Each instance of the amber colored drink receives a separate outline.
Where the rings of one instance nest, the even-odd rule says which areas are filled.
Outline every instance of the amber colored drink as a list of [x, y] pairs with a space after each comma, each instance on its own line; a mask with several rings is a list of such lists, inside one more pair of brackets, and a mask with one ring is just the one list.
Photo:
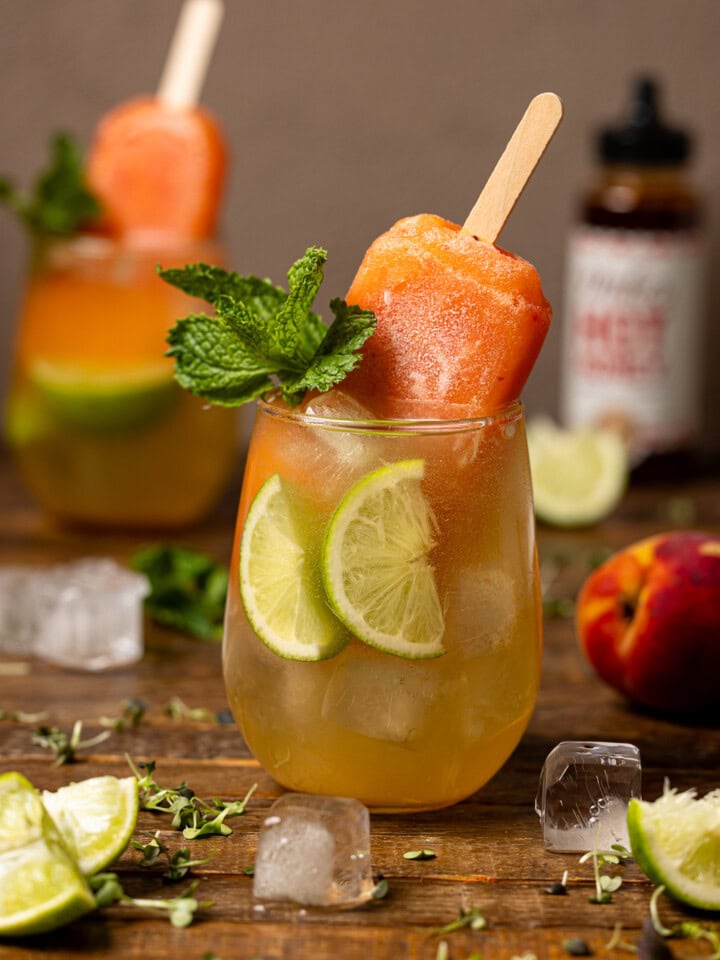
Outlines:
[[[519, 741], [534, 706], [539, 680], [541, 648], [540, 612], [530, 481], [522, 407], [518, 403], [495, 416], [473, 420], [384, 422], [340, 420], [297, 413], [279, 404], [260, 402], [250, 447], [238, 517], [224, 644], [224, 672], [229, 703], [251, 750], [266, 770], [283, 786], [296, 791], [354, 797], [377, 809], [414, 810], [444, 807], [474, 793], [504, 764]], [[318, 539], [347, 491], [376, 467], [419, 458], [426, 466], [421, 488], [437, 522], [436, 542], [430, 556], [444, 617], [443, 654], [431, 659], [411, 659], [379, 651], [355, 638], [335, 657], [311, 663], [285, 659], [260, 641], [244, 611], [238, 577], [240, 540], [249, 507], [262, 484], [275, 472], [310, 505]]]
[[29, 280], [19, 324], [13, 380], [9, 398], [6, 427], [8, 440], [25, 485], [46, 510], [65, 521], [102, 526], [173, 527], [197, 521], [211, 506], [227, 483], [234, 459], [235, 418], [232, 411], [208, 408], [174, 383], [172, 360], [165, 356], [167, 331], [177, 319], [197, 305], [156, 276], [155, 265], [176, 266], [193, 260], [218, 259], [218, 251], [210, 245], [131, 249], [102, 238], [83, 237], [50, 245], [37, 258]]

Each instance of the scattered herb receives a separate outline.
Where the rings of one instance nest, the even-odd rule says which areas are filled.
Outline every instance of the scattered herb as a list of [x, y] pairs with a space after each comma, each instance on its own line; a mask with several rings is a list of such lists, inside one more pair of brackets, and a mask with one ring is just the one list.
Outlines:
[[91, 747], [105, 740], [111, 735], [110, 731], [104, 731], [94, 737], [84, 741], [80, 740], [82, 728], [82, 721], [76, 721], [70, 735], [54, 726], [41, 725], [37, 727], [32, 736], [32, 742], [46, 749], [51, 750], [55, 758], [53, 766], [75, 762], [77, 750]]
[[123, 733], [128, 729], [136, 729], [141, 722], [147, 709], [147, 703], [139, 698], [133, 698], [124, 700], [120, 717], [101, 717], [99, 723], [117, 733]]
[[420, 850], [413, 850], [407, 851], [403, 854], [403, 858], [407, 860], [424, 861], [436, 859], [436, 853], [430, 849], [422, 849]]
[[135, 849], [141, 851], [142, 857], [138, 862], [139, 866], [145, 868], [154, 866], [160, 855], [167, 852], [167, 848], [159, 841], [159, 830], [148, 843], [144, 844], [139, 841], [131, 840], [130, 845]]
[[[659, 918], [658, 901], [665, 889], [662, 885], [655, 888], [650, 900], [650, 911], [649, 924], [657, 937], [665, 938], [670, 937], [698, 940], [707, 940], [713, 948], [713, 953], [705, 960], [720, 960], [720, 935], [715, 927], [704, 927], [696, 921], [686, 921], [676, 924], [671, 928], [666, 927]], [[651, 939], [649, 933], [647, 939]]]
[[87, 879], [95, 895], [97, 906], [102, 907], [117, 903], [124, 906], [131, 906], [166, 914], [173, 926], [182, 928], [190, 924], [196, 911], [212, 905], [212, 901], [198, 901], [193, 895], [198, 885], [198, 881], [193, 882], [185, 891], [176, 898], [168, 899], [133, 898], [125, 894], [116, 873], [100, 873]]
[[578, 938], [570, 938], [563, 941], [563, 948], [568, 955], [575, 956], [592, 956], [593, 952], [588, 944], [584, 939]]
[[472, 907], [468, 910], [460, 908], [458, 918], [442, 927], [431, 930], [430, 933], [436, 935], [442, 935], [451, 933], [463, 928], [468, 927], [473, 930], [482, 930], [487, 926], [487, 922], [485, 918], [478, 907]]
[[217, 718], [217, 714], [212, 710], [203, 707], [191, 708], [184, 703], [179, 697], [173, 697], [163, 708], [163, 713], [167, 716], [175, 720], [189, 720], [197, 722], [216, 722]]
[[249, 877], [254, 877], [255, 873], [255, 865], [251, 864], [244, 867], [242, 873]]
[[222, 637], [223, 622], [228, 583], [228, 569], [206, 554], [185, 548], [158, 545], [146, 547], [136, 552], [131, 559], [131, 566], [148, 577], [150, 584], [150, 594], [145, 600], [145, 607], [150, 617], [159, 623], [202, 640], [219, 641]]
[[544, 888], [544, 893], [551, 895], [567, 895], [567, 886], [568, 872], [566, 869], [563, 873], [561, 881], [556, 881], [552, 883], [548, 887]]
[[196, 839], [207, 836], [218, 835], [226, 836], [232, 833], [232, 829], [224, 822], [227, 817], [243, 815], [247, 803], [257, 787], [257, 783], [253, 785], [242, 800], [224, 801], [215, 797], [211, 803], [197, 797], [185, 780], [177, 787], [162, 787], [152, 778], [156, 765], [154, 761], [136, 766], [127, 754], [127, 760], [138, 781], [140, 808], [145, 810], [172, 814], [172, 826], [176, 829], [181, 830], [186, 839]]
[[322, 281], [327, 252], [312, 246], [288, 271], [288, 291], [253, 276], [245, 277], [200, 263], [183, 268], [158, 271], [163, 279], [192, 296], [203, 298], [215, 307], [216, 316], [192, 315], [177, 322], [168, 335], [169, 355], [175, 358], [175, 377], [182, 386], [211, 403], [233, 407], [252, 400], [277, 385], [288, 404], [297, 404], [307, 389], [328, 390], [354, 369], [360, 358], [357, 352], [376, 327], [374, 314], [335, 298], [329, 305], [336, 319], [329, 328], [311, 309]]
[[621, 845], [614, 845], [611, 850], [603, 851], [595, 849], [583, 855], [578, 862], [582, 864], [592, 859], [595, 884], [595, 895], [588, 899], [592, 904], [603, 904], [612, 902], [612, 894], [619, 889], [623, 882], [620, 876], [612, 876], [600, 873], [601, 866], [610, 865], [616, 865], [627, 858], [627, 852]]
[[634, 953], [638, 953], [638, 948], [634, 945], [622, 940], [622, 925], [618, 922], [614, 928], [613, 933], [609, 941], [605, 944], [603, 949], [607, 952], [615, 949]]
[[150, 867], [155, 865], [160, 857], [164, 856], [167, 860], [168, 868], [163, 874], [166, 879], [174, 881], [184, 878], [191, 867], [203, 865], [209, 862], [209, 858], [192, 860], [189, 848], [178, 849], [171, 855], [168, 849], [159, 839], [160, 835], [159, 830], [148, 843], [143, 844], [138, 841], [132, 840], [130, 846], [142, 852], [142, 857], [138, 862], [140, 867]]
[[389, 891], [389, 885], [387, 879], [380, 875], [378, 875], [377, 881], [372, 891], [372, 899], [382, 899], [386, 897]]
[[43, 711], [35, 713], [31, 713], [20, 711], [6, 711], [0, 707], [0, 720], [8, 720], [20, 723], [38, 723], [47, 717], [47, 712]]
[[6, 178], [0, 178], [0, 201], [16, 214], [30, 231], [37, 236], [69, 237], [100, 215], [100, 204], [85, 185], [82, 153], [75, 141], [67, 134], [56, 134], [51, 142], [51, 156], [49, 165], [38, 177], [29, 193], [19, 190]]

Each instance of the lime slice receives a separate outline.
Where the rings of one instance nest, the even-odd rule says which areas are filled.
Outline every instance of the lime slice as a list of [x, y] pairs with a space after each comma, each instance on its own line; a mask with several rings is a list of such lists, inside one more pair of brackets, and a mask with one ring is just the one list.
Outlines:
[[532, 478], [535, 512], [538, 518], [552, 525], [563, 527], [583, 526], [597, 522], [609, 514], [619, 502], [625, 490], [628, 473], [628, 460], [625, 444], [617, 432], [609, 429], [588, 429], [564, 430], [545, 418], [536, 418], [528, 424], [527, 432]]
[[101, 870], [119, 856], [128, 844], [136, 824], [138, 812], [138, 782], [134, 776], [121, 779], [110, 776], [101, 776], [70, 784], [54, 792], [44, 791], [42, 800], [57, 826], [67, 847], [73, 855], [84, 875], [89, 876]]
[[65, 846], [57, 828], [44, 807], [39, 794], [25, 778], [14, 772], [0, 775], [0, 936], [15, 936], [42, 933], [64, 925], [95, 908], [95, 900], [80, 870]]
[[323, 550], [323, 577], [328, 598], [335, 613], [360, 640], [383, 651], [407, 658], [430, 658], [443, 654], [444, 617], [429, 556], [434, 546], [437, 526], [432, 510], [420, 488], [420, 482], [424, 474], [424, 460], [407, 460], [383, 467], [365, 476], [345, 496], [334, 513], [327, 530]]
[[278, 474], [273, 474], [262, 486], [252, 503], [245, 522], [240, 549], [240, 584], [242, 601], [248, 618], [256, 634], [274, 652], [285, 659], [315, 661], [335, 656], [346, 644], [348, 639], [345, 629], [327, 606], [318, 567], [319, 537], [313, 534], [313, 522], [308, 510]]
[[30, 371], [30, 379], [42, 396], [49, 412], [64, 424], [88, 430], [117, 431], [139, 427], [153, 421], [169, 410], [177, 398], [179, 390], [173, 379], [171, 366], [165, 363], [156, 363], [137, 369], [89, 370], [78, 367], [59, 365], [45, 361], [36, 361]]
[[642, 869], [655, 884], [663, 884], [675, 899], [691, 906], [707, 910], [720, 911], [720, 790], [714, 790], [698, 800], [694, 789], [679, 793], [666, 786], [664, 794], [653, 803], [631, 799], [628, 811], [628, 828], [633, 855]]

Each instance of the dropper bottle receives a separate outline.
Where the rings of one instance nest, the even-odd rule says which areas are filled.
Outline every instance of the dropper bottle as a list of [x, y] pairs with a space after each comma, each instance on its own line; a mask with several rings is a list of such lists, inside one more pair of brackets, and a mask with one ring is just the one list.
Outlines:
[[567, 425], [614, 425], [626, 436], [636, 476], [663, 476], [663, 462], [674, 475], [678, 465], [686, 464], [701, 427], [699, 421], [703, 283], [700, 236], [701, 204], [685, 177], [692, 144], [689, 134], [664, 123], [660, 108], [658, 84], [651, 78], [641, 78], [633, 86], [626, 123], [600, 131], [596, 147], [602, 164], [597, 181], [582, 203], [581, 218], [570, 239], [564, 312], [563, 418]]

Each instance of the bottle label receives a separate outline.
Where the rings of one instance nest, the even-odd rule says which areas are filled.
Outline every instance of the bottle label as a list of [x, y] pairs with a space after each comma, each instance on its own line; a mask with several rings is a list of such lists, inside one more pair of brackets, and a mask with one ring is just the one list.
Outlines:
[[625, 431], [633, 459], [688, 446], [699, 427], [699, 355], [702, 302], [702, 259], [698, 235], [687, 232], [624, 230], [584, 226], [576, 228], [570, 239], [565, 304], [563, 356], [563, 419], [570, 426], [614, 424]]

